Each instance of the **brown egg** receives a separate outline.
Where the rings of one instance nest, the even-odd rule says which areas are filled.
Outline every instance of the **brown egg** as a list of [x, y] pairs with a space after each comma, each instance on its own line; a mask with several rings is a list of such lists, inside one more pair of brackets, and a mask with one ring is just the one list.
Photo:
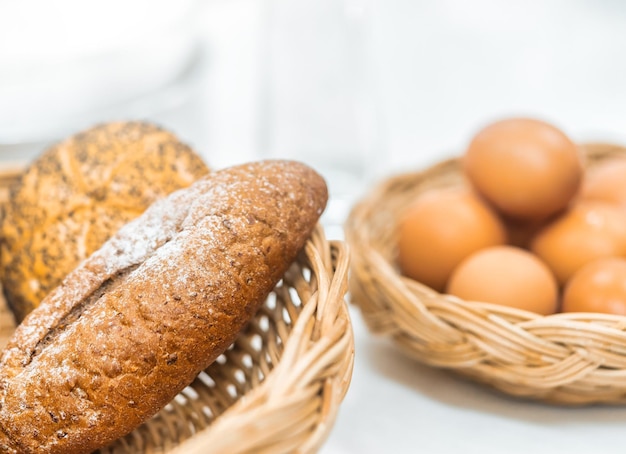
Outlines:
[[615, 158], [606, 160], [589, 169], [585, 177], [580, 193], [580, 200], [589, 200], [602, 201], [615, 204], [620, 206], [626, 209], [626, 158]]
[[465, 188], [456, 188], [430, 191], [420, 196], [413, 205], [409, 207], [399, 224], [398, 235], [398, 260], [402, 273], [439, 291], [442, 291], [451, 272], [465, 257], [482, 248], [505, 243], [506, 237], [504, 227], [495, 213], [477, 196]]
[[582, 178], [583, 168], [577, 147], [562, 131], [547, 123], [532, 119], [507, 119], [492, 124], [481, 130], [472, 140], [464, 156], [463, 161], [465, 173], [478, 192], [482, 195], [500, 211], [510, 217], [522, 219], [543, 219], [566, 208], [577, 192]]
[[594, 261], [586, 265], [574, 274], [565, 288], [563, 297], [562, 312], [585, 312], [608, 313], [626, 315], [626, 258], [608, 258]]
[[560, 284], [565, 284], [570, 277], [583, 266], [592, 261], [600, 258], [626, 255], [626, 212], [611, 204], [596, 202], [582, 202], [575, 205], [567, 212], [550, 223], [539, 232], [532, 241], [530, 249], [538, 256], [547, 263], [556, 276]]
[[552, 314], [557, 310], [558, 292], [558, 286], [555, 278], [548, 267], [538, 258], [529, 252], [522, 249], [510, 246], [498, 246], [484, 249], [473, 254], [461, 262], [450, 278], [447, 289], [448, 293], [468, 301], [476, 301], [493, 303], [516, 308], [544, 315]]

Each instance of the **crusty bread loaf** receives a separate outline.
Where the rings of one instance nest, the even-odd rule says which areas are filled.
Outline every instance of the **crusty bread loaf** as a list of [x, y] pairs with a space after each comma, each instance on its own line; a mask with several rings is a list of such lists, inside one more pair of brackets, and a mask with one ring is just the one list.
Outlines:
[[0, 275], [6, 298], [18, 321], [22, 320], [75, 266], [98, 248], [123, 225], [140, 214], [153, 202], [180, 188], [186, 187], [208, 172], [206, 165], [192, 149], [179, 141], [175, 135], [154, 125], [141, 122], [116, 122], [97, 126], [68, 138], [48, 150], [32, 162], [12, 190], [2, 224], [0, 250]]
[[215, 173], [153, 204], [142, 216], [130, 222], [71, 273], [18, 327], [0, 360], [0, 453], [88, 453], [127, 433], [162, 408], [200, 372], [216, 359], [233, 341], [293, 261], [311, 233], [328, 200], [325, 181], [308, 166], [290, 161], [266, 161], [233, 167]]

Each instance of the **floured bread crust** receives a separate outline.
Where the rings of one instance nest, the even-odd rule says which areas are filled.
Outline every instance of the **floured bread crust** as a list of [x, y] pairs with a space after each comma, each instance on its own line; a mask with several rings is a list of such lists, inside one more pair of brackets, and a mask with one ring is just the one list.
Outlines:
[[101, 125], [75, 135], [48, 150], [31, 164], [11, 192], [1, 229], [0, 258], [0, 276], [7, 300], [18, 321], [22, 320], [80, 261], [86, 258], [123, 225], [140, 214], [156, 200], [176, 190], [187, 186], [208, 172], [206, 165], [196, 153], [171, 133], [151, 124], [139, 122], [121, 122]]
[[0, 452], [88, 453], [124, 435], [161, 409], [234, 341], [239, 333], [293, 261], [316, 225], [328, 199], [324, 179], [303, 164], [285, 161], [266, 161], [221, 170], [152, 205], [143, 215], [125, 226], [67, 277], [19, 326], [0, 360]]

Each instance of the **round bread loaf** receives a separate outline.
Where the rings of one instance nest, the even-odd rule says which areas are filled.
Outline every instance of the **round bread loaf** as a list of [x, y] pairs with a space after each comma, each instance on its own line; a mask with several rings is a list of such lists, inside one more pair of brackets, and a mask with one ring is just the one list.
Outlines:
[[66, 277], [18, 327], [0, 359], [0, 453], [88, 453], [128, 433], [160, 409], [231, 345], [297, 256], [316, 225], [328, 199], [324, 179], [304, 164], [286, 161], [262, 161], [218, 171], [152, 205], [143, 215], [123, 227], [107, 242]]
[[196, 153], [172, 134], [154, 125], [140, 122], [102, 124], [78, 134], [49, 149], [31, 164], [10, 192], [10, 200], [6, 207], [1, 228], [0, 277], [7, 301], [19, 322], [81, 261], [85, 259], [123, 225], [143, 212], [152, 202], [180, 188], [188, 186], [209, 170]]

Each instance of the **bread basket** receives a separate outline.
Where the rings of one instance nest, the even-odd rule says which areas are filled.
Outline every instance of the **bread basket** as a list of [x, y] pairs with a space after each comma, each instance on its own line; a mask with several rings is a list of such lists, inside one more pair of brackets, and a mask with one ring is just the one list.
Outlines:
[[[322, 226], [318, 225], [299, 257], [272, 292], [259, 312], [233, 345], [159, 413], [127, 436], [100, 450], [101, 454], [144, 453], [281, 453], [292, 452], [307, 453], [317, 451], [329, 434], [339, 407], [351, 381], [354, 353], [354, 340], [348, 312], [344, 299], [347, 288], [348, 254], [344, 242], [326, 240]], [[0, 344], [4, 345], [14, 329], [13, 317], [2, 298], [0, 302]], [[0, 203], [6, 201], [8, 185], [19, 176], [20, 166], [6, 166], [0, 170]]]
[[[400, 274], [396, 265], [396, 225], [401, 212], [421, 193], [435, 187], [445, 187], [460, 183], [462, 176], [460, 159], [449, 159], [423, 171], [393, 176], [380, 183], [353, 207], [345, 227], [347, 241], [351, 248], [351, 269], [350, 288], [351, 302], [358, 306], [370, 331], [389, 337], [410, 356], [428, 365], [448, 369], [477, 380], [509, 395], [559, 404], [576, 405], [596, 403], [626, 403], [626, 317], [592, 313], [582, 314], [559, 314], [544, 316], [492, 304], [464, 301], [449, 295], [441, 294]], [[605, 144], [590, 144], [582, 147], [588, 167], [611, 157], [626, 156], [626, 148]]]

